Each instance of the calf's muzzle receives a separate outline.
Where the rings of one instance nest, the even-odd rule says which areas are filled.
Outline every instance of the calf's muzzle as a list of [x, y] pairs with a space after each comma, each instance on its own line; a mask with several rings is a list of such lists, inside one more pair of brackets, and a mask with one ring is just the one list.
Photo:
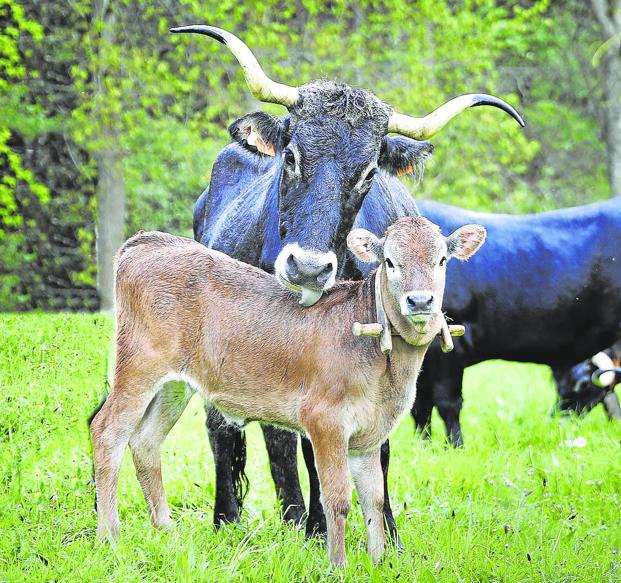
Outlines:
[[402, 302], [402, 314], [408, 316], [414, 316], [418, 315], [429, 316], [435, 313], [435, 298], [433, 293], [426, 291], [413, 291], [404, 295]]

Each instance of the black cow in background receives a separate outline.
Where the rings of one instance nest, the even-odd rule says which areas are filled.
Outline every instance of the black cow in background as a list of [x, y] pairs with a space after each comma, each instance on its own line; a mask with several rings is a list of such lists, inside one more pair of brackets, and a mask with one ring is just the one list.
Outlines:
[[[614, 393], [615, 386], [621, 381], [621, 375], [612, 371], [621, 367], [621, 342], [616, 342], [613, 346], [572, 367], [553, 367], [553, 373], [558, 393], [558, 408], [560, 412], [574, 412], [580, 414], [588, 412], [601, 403], [610, 419], [621, 419], [621, 412], [618, 398]], [[609, 371], [602, 374], [599, 371]]]
[[419, 381], [416, 401], [412, 412], [417, 428], [429, 436], [432, 407], [436, 407], [445, 424], [448, 439], [455, 447], [463, 444], [460, 422], [464, 368], [489, 359], [499, 359], [546, 364], [556, 369], [570, 367], [613, 344], [621, 334], [621, 201], [616, 199], [583, 206], [524, 216], [479, 213], [429, 201], [421, 201], [419, 207], [423, 215], [441, 226], [444, 232], [450, 232], [460, 224], [477, 223], [485, 226], [488, 232], [486, 247], [468, 263], [449, 266], [447, 277], [452, 281], [444, 302], [444, 308], [449, 318], [467, 327], [465, 337], [455, 339], [455, 350], [444, 355], [437, 345], [430, 347]]
[[[194, 213], [195, 238], [207, 246], [274, 273], [282, 284], [300, 295], [300, 303], [311, 307], [339, 278], [359, 279], [370, 271], [369, 265], [356, 265], [347, 252], [345, 240], [352, 227], [362, 227], [379, 236], [399, 217], [419, 214], [411, 195], [395, 176], [419, 174], [433, 147], [426, 140], [442, 128], [448, 121], [468, 107], [490, 105], [502, 109], [523, 125], [521, 118], [513, 108], [498, 98], [480, 94], [456, 97], [422, 119], [399, 114], [368, 91], [329, 81], [316, 81], [296, 88], [270, 81], [247, 46], [240, 39], [221, 29], [208, 26], [187, 26], [171, 31], [205, 34], [226, 45], [241, 64], [249, 89], [257, 99], [286, 106], [288, 114], [279, 119], [260, 111], [244, 115], [228, 128], [234, 142], [222, 151], [214, 164], [210, 186], [197, 201]], [[226, 424], [220, 415], [211, 410], [208, 416], [208, 429], [216, 467], [215, 524], [238, 520], [243, 496], [245, 453], [245, 437], [238, 427]], [[300, 523], [306, 513], [297, 475], [297, 435], [264, 425], [263, 429], [272, 473], [285, 518]], [[301, 440], [311, 487], [306, 534], [326, 531], [311, 443], [305, 439]], [[382, 449], [385, 495], [385, 517], [391, 534], [397, 539], [387, 491], [388, 443]]]

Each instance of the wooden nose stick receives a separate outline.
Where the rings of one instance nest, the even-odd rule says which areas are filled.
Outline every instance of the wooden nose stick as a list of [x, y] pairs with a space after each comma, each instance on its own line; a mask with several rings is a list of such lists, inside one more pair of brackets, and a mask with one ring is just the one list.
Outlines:
[[465, 326], [461, 325], [448, 325], [448, 328], [451, 336], [458, 337], [463, 336], [465, 333]]
[[465, 327], [461, 325], [448, 325], [445, 318], [443, 320], [440, 335], [440, 342], [442, 351], [445, 353], [451, 352], [454, 348], [454, 344], [452, 340], [452, 336], [463, 336], [465, 332]]
[[352, 328], [352, 332], [354, 336], [358, 337], [362, 336], [369, 337], [380, 337], [383, 331], [383, 326], [378, 323], [374, 323], [362, 324], [358, 322], [354, 322]]

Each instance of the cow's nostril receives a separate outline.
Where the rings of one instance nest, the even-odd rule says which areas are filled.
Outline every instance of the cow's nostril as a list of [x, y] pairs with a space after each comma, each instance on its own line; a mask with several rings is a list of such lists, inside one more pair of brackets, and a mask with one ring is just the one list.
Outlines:
[[290, 254], [286, 260], [286, 273], [290, 280], [296, 279], [300, 275], [299, 271], [299, 267], [297, 262], [293, 254]]
[[334, 267], [332, 263], [328, 263], [325, 267], [321, 269], [321, 270], [317, 276], [317, 279], [319, 283], [324, 284], [330, 277], [334, 269]]

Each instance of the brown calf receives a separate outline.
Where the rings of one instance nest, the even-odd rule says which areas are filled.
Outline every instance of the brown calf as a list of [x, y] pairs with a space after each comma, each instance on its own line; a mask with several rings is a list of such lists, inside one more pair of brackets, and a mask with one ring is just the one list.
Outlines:
[[[367, 527], [369, 555], [377, 561], [384, 550], [382, 471], [380, 465], [380, 447], [403, 413], [410, 410], [415, 396], [417, 379], [425, 351], [444, 321], [441, 311], [447, 258], [468, 259], [485, 239], [485, 228], [467, 224], [445, 239], [437, 227], [422, 217], [398, 219], [381, 239], [360, 228], [349, 233], [348, 246], [363, 261], [381, 261], [382, 268], [363, 281], [340, 283], [312, 308], [301, 308], [293, 295], [281, 287], [273, 276], [185, 238], [156, 232], [142, 233], [131, 238], [119, 251], [116, 270], [117, 350], [114, 382], [108, 399], [92, 421], [99, 535], [118, 533], [117, 480], [124, 448], [129, 444], [154, 526], [168, 526], [172, 523], [161, 480], [160, 445], [185, 408], [190, 393], [162, 386], [168, 380], [183, 379], [232, 420], [256, 419], [307, 434], [313, 445], [327, 520], [329, 559], [335, 566], [346, 563], [344, 540], [345, 522], [351, 502], [350, 470], [357, 489]], [[376, 339], [353, 336], [352, 324], [375, 322], [380, 311], [393, 329], [392, 350], [384, 355]], [[378, 296], [382, 305], [375, 306], [376, 278]]]

